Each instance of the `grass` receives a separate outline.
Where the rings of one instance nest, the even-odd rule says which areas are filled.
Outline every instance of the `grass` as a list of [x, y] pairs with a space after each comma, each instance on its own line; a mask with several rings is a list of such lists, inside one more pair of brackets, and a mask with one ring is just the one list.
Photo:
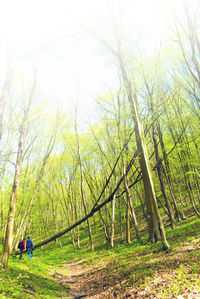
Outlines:
[[44, 298], [54, 298], [58, 295], [61, 296], [66, 294], [66, 289], [55, 282], [49, 277], [49, 272], [51, 268], [55, 269], [57, 267], [45, 263], [41, 257], [36, 259], [37, 258], [28, 259], [24, 255], [24, 260], [20, 260], [14, 257], [10, 257], [8, 270], [6, 271], [0, 270], [0, 297], [5, 296], [5, 298], [30, 298], [31, 292], [36, 296], [40, 295]]
[[26, 254], [23, 261], [11, 256], [9, 260], [9, 266], [7, 271], [0, 270], [0, 298], [32, 298], [31, 293], [42, 298], [56, 298], [69, 295], [69, 290], [67, 285], [62, 285], [55, 279], [56, 275], [55, 273], [64, 275], [68, 273], [68, 268], [63, 268], [63, 264], [72, 261], [83, 261], [82, 269], [93, 269], [92, 274], [89, 272], [85, 273], [85, 280], [88, 277], [93, 278], [87, 281], [88, 289], [92, 289], [98, 293], [110, 288], [117, 294], [129, 294], [140, 297], [156, 296], [156, 298], [175, 298], [180, 295], [185, 295], [190, 294], [198, 296], [200, 293], [200, 267], [199, 263], [200, 257], [200, 219], [193, 219], [181, 223], [175, 230], [167, 229], [167, 237], [170, 244], [170, 250], [162, 252], [161, 243], [154, 244], [150, 244], [144, 239], [139, 241], [135, 240], [128, 245], [124, 243], [120, 242], [112, 249], [97, 243], [98, 237], [95, 252], [90, 251], [87, 239], [84, 230], [83, 233], [82, 249], [74, 252], [68, 235], [60, 240], [65, 244], [60, 245], [54, 243], [49, 246], [34, 251], [34, 257], [28, 260]]

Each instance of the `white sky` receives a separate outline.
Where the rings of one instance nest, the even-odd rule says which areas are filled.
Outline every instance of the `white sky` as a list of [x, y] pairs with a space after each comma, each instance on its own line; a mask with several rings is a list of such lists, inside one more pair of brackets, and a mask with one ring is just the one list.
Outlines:
[[[70, 103], [73, 102], [76, 97], [78, 85], [80, 84], [80, 98], [86, 109], [92, 108], [96, 96], [105, 92], [110, 87], [117, 85], [117, 75], [113, 66], [109, 61], [111, 59], [107, 53], [99, 43], [93, 38], [86, 34], [84, 29], [78, 24], [77, 20], [85, 24], [89, 27], [102, 33], [108, 32], [107, 39], [109, 36], [110, 29], [107, 21], [108, 17], [108, 13], [106, 8], [109, 2], [116, 13], [121, 13], [127, 6], [126, 15], [125, 30], [134, 36], [138, 35], [142, 39], [144, 34], [145, 38], [148, 36], [153, 39], [165, 30], [166, 4], [169, 0], [71, 0], [0, 0], [0, 48], [1, 52], [0, 59], [0, 80], [5, 70], [6, 52], [5, 47], [6, 43], [12, 53], [14, 63], [18, 70], [23, 73], [25, 77], [30, 76], [34, 66], [37, 70], [37, 74], [41, 100], [48, 99], [56, 102], [64, 107], [69, 108]], [[182, 1], [174, 0], [174, 4]]]

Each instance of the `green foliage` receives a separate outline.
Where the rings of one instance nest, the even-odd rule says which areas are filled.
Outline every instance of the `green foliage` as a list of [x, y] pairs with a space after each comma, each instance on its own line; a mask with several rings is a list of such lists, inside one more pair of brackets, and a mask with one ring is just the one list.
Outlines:
[[[200, 253], [198, 246], [200, 219], [191, 219], [193, 220], [181, 223], [175, 230], [168, 229], [167, 236], [172, 248], [168, 252], [162, 251], [161, 244], [149, 244], [145, 239], [132, 241], [129, 245], [118, 242], [114, 248], [106, 249], [106, 245], [97, 248], [93, 253], [87, 247], [87, 233], [85, 229], [81, 229], [82, 237], [82, 249], [74, 251], [69, 236], [63, 237], [61, 239], [62, 246], [56, 243], [34, 251], [34, 257], [28, 260], [25, 253], [23, 261], [13, 256], [10, 257], [9, 267], [7, 271], [0, 270], [0, 284], [1, 296], [6, 296], [6, 298], [21, 298], [22, 294], [24, 298], [29, 298], [29, 294], [24, 291], [26, 290], [44, 298], [56, 298], [56, 296], [66, 296], [68, 293], [68, 286], [61, 285], [56, 282], [53, 273], [68, 273], [66, 269], [61, 268], [62, 264], [74, 261], [83, 261], [83, 267], [102, 268], [102, 274], [107, 282], [112, 285], [122, 280], [126, 280], [126, 288], [141, 288], [148, 289], [147, 286], [151, 286], [157, 296], [177, 295], [181, 294], [184, 288], [194, 292], [194, 285], [199, 286], [199, 281], [200, 267], [198, 262], [200, 257]], [[165, 284], [165, 289], [161, 288], [162, 284], [158, 279], [159, 274]], [[104, 281], [97, 282], [100, 287], [104, 287]], [[179, 259], [177, 259], [177, 251], [179, 254]], [[192, 251], [189, 246], [192, 246]]]
[[49, 277], [50, 266], [48, 266], [39, 258], [33, 258], [28, 260], [25, 256], [23, 261], [16, 258], [12, 257], [10, 259], [9, 267], [7, 271], [0, 270], [1, 279], [0, 280], [0, 292], [2, 296], [4, 295], [8, 298], [21, 298], [22, 294], [24, 298], [30, 298], [30, 294], [25, 291], [32, 292], [36, 296], [40, 296], [44, 298], [53, 298], [58, 295], [62, 296], [66, 293], [66, 289], [55, 282]]

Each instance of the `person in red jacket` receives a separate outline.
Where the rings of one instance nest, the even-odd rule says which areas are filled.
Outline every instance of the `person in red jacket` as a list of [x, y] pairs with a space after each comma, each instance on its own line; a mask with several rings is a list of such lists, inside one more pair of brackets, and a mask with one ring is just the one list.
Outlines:
[[25, 238], [23, 238], [22, 241], [19, 242], [18, 247], [20, 251], [20, 255], [19, 259], [22, 259], [23, 252], [25, 249]]

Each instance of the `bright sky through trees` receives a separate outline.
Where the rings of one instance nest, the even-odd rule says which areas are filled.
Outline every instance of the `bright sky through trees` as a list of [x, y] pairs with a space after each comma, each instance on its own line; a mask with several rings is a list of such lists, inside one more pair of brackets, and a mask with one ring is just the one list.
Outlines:
[[[93, 0], [49, 0], [23, 0], [13, 1], [9, 0], [7, 1], [1, 1], [0, 14], [0, 43], [1, 53], [0, 64], [1, 78], [3, 79], [6, 67], [6, 46], [9, 51], [18, 74], [23, 74], [23, 80], [27, 80], [28, 77], [32, 78], [33, 68], [37, 68], [39, 92], [38, 94], [41, 100], [51, 100], [60, 105], [65, 103], [66, 107], [76, 100], [78, 86], [80, 86], [80, 98], [85, 107], [92, 106], [97, 95], [105, 93], [107, 89], [116, 85], [117, 81], [116, 69], [113, 67], [111, 59], [102, 45], [86, 32], [85, 28], [80, 24], [83, 24], [105, 37], [108, 41], [112, 43], [111, 31], [111, 26], [109, 22], [109, 6], [116, 16], [123, 16], [122, 22], [124, 31], [131, 37], [139, 42], [147, 40], [148, 47], [145, 48], [149, 51], [152, 48], [164, 33], [166, 27], [167, 11], [167, 4], [171, 1], [163, 0], [144, 0], [140, 1], [120, 0], [103, 1]], [[172, 1], [174, 6], [181, 1]]]

